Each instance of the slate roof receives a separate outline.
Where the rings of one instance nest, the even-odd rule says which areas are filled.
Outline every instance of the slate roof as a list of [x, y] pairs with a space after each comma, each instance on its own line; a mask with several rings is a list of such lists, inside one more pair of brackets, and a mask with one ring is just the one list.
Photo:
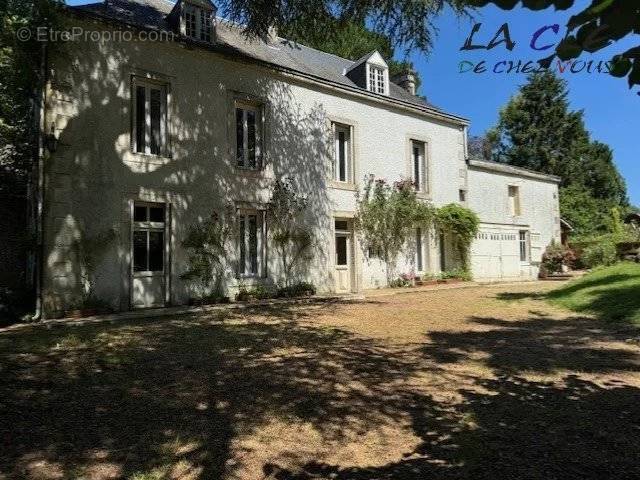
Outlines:
[[[258, 39], [248, 39], [243, 35], [241, 27], [218, 17], [216, 29], [217, 42], [214, 48], [230, 51], [260, 61], [349, 87], [363, 90], [343, 74], [357, 63], [280, 37], [268, 42]], [[141, 28], [171, 31], [166, 18], [176, 4], [166, 0], [107, 0], [109, 1], [69, 7], [75, 11]], [[421, 98], [413, 95], [391, 81], [390, 86], [389, 97], [425, 111], [429, 111], [466, 123], [464, 118], [445, 112]]]

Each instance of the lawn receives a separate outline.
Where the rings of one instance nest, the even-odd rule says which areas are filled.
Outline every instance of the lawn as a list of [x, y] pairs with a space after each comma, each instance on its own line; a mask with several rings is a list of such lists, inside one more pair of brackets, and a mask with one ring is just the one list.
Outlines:
[[627, 329], [551, 305], [544, 298], [556, 284], [549, 282], [401, 294], [348, 303], [311, 302], [307, 304], [97, 324], [23, 327], [0, 332], [0, 479], [281, 480], [598, 479], [640, 478], [640, 345]]
[[576, 312], [593, 314], [608, 322], [622, 322], [640, 326], [640, 264], [627, 262], [608, 267], [598, 269], [583, 277], [549, 294], [549, 299], [555, 304], [567, 308]]

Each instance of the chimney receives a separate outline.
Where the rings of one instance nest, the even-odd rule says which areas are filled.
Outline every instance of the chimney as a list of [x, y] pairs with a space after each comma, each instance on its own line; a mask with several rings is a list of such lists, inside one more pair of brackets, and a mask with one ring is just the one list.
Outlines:
[[267, 39], [268, 43], [277, 43], [278, 39], [278, 29], [277, 27], [272, 25], [268, 28]]
[[416, 83], [415, 74], [411, 71], [409, 71], [398, 75], [393, 78], [393, 82], [395, 83], [412, 95], [416, 96]]

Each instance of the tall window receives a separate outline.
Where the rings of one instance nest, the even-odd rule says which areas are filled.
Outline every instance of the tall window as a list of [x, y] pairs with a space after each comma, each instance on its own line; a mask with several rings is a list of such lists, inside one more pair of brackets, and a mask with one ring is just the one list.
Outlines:
[[528, 237], [528, 231], [519, 231], [519, 240], [520, 262], [527, 262], [529, 261]]
[[164, 272], [164, 252], [165, 244], [164, 240], [165, 230], [165, 208], [163, 204], [135, 204], [134, 209], [133, 254], [133, 272]]
[[411, 158], [412, 180], [417, 191], [422, 192], [426, 191], [426, 173], [425, 150], [425, 143], [413, 140], [411, 143]]
[[263, 251], [263, 226], [264, 220], [262, 211], [240, 211], [238, 217], [238, 243], [239, 265], [238, 269], [240, 276], [250, 277], [255, 276], [261, 276], [261, 272], [264, 258]]
[[168, 151], [167, 144], [167, 86], [138, 79], [134, 79], [134, 90], [133, 113], [134, 117], [132, 137], [133, 152], [157, 155], [166, 155]]
[[333, 126], [335, 147], [334, 145], [334, 181], [341, 182], [347, 183], [352, 181], [352, 164], [351, 127], [344, 125], [334, 123]]
[[518, 186], [509, 186], [508, 189], [510, 214], [513, 216], [520, 216], [521, 214], [520, 190]]
[[381, 94], [385, 94], [385, 86], [384, 69], [382, 68], [371, 65], [369, 65], [369, 88], [372, 92]]
[[185, 34], [189, 37], [198, 40], [211, 43], [212, 39], [213, 27], [212, 12], [189, 4], [185, 4], [184, 11]]
[[424, 269], [423, 252], [422, 231], [419, 227], [416, 231], [416, 268], [417, 272], [422, 272]]
[[237, 103], [235, 108], [236, 120], [236, 158], [238, 167], [250, 169], [260, 169], [261, 143], [261, 108], [257, 106]]

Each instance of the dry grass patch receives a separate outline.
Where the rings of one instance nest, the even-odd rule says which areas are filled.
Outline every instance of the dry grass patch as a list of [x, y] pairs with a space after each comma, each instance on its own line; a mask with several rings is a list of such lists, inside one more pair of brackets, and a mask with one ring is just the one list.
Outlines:
[[356, 303], [323, 303], [231, 312], [225, 315], [198, 315], [107, 324], [45, 329], [37, 326], [0, 335], [0, 436], [3, 440], [0, 478], [173, 479], [416, 479], [570, 478], [574, 479], [640, 478], [640, 347], [628, 339], [629, 332], [545, 304], [541, 294], [557, 285], [536, 283], [514, 286], [480, 287], [389, 296]]

